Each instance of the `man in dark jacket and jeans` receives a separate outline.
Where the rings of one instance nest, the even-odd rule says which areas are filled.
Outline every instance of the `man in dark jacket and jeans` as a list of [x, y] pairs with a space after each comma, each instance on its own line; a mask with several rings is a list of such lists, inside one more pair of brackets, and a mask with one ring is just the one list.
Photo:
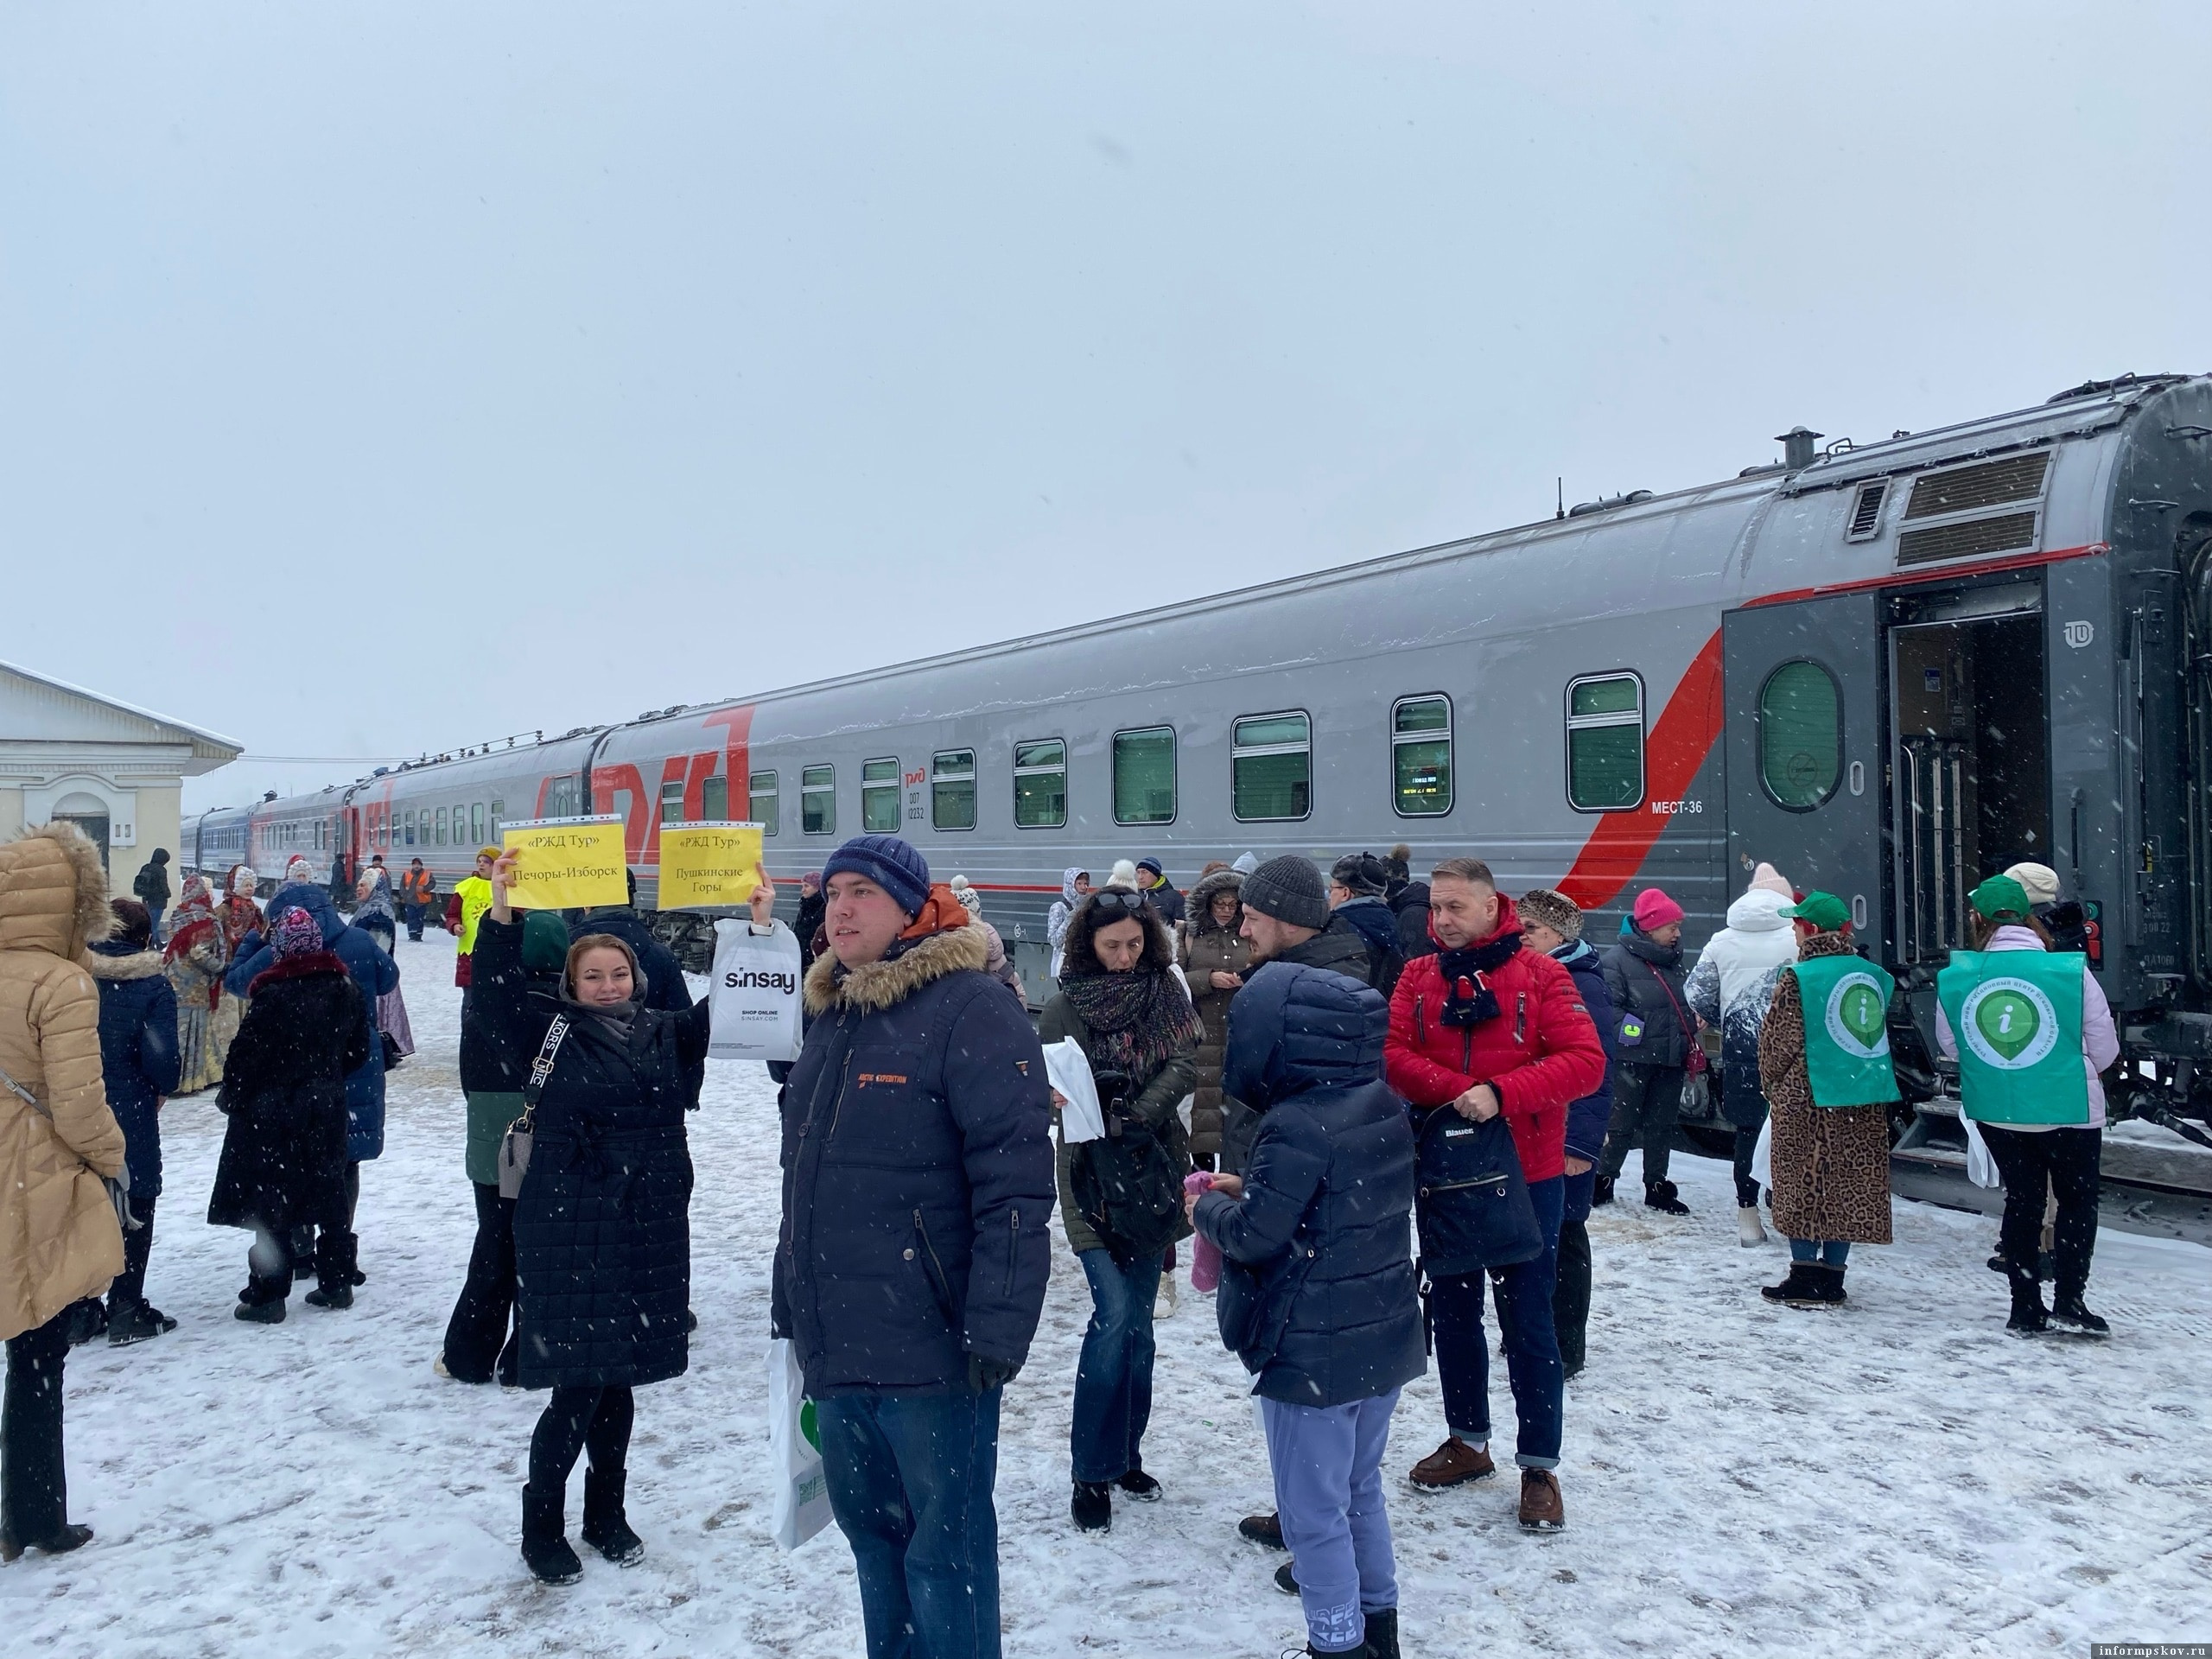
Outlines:
[[823, 868], [829, 951], [806, 974], [809, 1033], [784, 1092], [784, 1211], [773, 1275], [772, 1330], [792, 1341], [817, 1413], [831, 1509], [856, 1558], [869, 1658], [993, 1659], [1001, 1652], [995, 1483], [1001, 1393], [1027, 1357], [1050, 1273], [1049, 1215], [1056, 1200], [1048, 1088], [1041, 1048], [1021, 1007], [983, 972], [986, 942], [947, 888], [931, 887], [926, 861], [903, 839], [874, 834], [846, 842]]
[[1662, 890], [1649, 887], [1639, 894], [1618, 941], [1603, 957], [1605, 976], [1617, 1011], [1616, 1060], [1611, 1071], [1615, 1108], [1592, 1199], [1599, 1206], [1610, 1202], [1630, 1147], [1641, 1142], [1646, 1205], [1669, 1214], [1688, 1214], [1675, 1184], [1667, 1179], [1682, 1086], [1697, 1037], [1685, 995], [1681, 937], [1684, 910]]
[[172, 894], [167, 868], [170, 857], [168, 849], [157, 847], [134, 879], [133, 892], [147, 909], [151, 923], [151, 941], [156, 944], [163, 943], [162, 923]]

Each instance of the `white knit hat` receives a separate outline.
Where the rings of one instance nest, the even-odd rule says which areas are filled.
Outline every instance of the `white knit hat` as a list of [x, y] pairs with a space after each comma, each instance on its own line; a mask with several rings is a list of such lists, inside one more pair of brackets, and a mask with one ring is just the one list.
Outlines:
[[2058, 899], [2060, 892], [2059, 879], [2055, 870], [2044, 864], [2024, 861], [2009, 868], [2002, 873], [2018, 883], [2032, 905], [2055, 904]]
[[1133, 861], [1123, 859], [1116, 861], [1105, 885], [1111, 887], [1119, 887], [1135, 890], [1138, 887], [1136, 870]]

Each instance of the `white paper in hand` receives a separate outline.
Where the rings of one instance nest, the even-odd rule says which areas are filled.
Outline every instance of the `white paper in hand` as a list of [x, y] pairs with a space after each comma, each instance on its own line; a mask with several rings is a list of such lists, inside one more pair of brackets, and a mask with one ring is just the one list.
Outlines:
[[1072, 1037], [1043, 1048], [1050, 1085], [1063, 1096], [1062, 1123], [1064, 1142], [1071, 1145], [1103, 1137], [1105, 1130], [1092, 1073], [1079, 1044]]
[[800, 993], [802, 957], [797, 937], [779, 920], [766, 935], [755, 934], [745, 920], [725, 918], [715, 922], [716, 944], [709, 995], [711, 1027], [709, 1055], [716, 1058], [773, 1062], [795, 1060], [801, 1045]]

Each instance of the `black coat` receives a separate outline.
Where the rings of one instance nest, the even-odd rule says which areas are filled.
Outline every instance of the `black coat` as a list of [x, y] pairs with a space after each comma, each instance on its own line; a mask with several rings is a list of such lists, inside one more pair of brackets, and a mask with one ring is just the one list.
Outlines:
[[988, 948], [980, 930], [961, 926], [903, 943], [897, 954], [846, 973], [832, 954], [818, 959], [807, 976], [804, 997], [814, 1019], [783, 1096], [784, 1206], [773, 1282], [772, 1330], [793, 1339], [810, 1396], [861, 1389], [938, 1390], [965, 1384], [969, 1353], [1015, 1365], [1027, 1358], [1050, 1275], [1050, 1214], [1055, 1198], [1049, 1094], [1041, 1047], [1021, 1006], [982, 970]]
[[109, 1105], [124, 1135], [132, 1200], [158, 1199], [162, 1189], [162, 1165], [158, 1113], [158, 1098], [175, 1093], [182, 1073], [175, 989], [162, 970], [162, 953], [111, 940], [89, 947], [90, 963], [100, 995], [99, 1031], [104, 1086]]
[[281, 960], [251, 981], [250, 1005], [228, 1053], [218, 1103], [228, 1118], [207, 1219], [213, 1224], [284, 1230], [299, 1224], [346, 1227], [346, 1075], [363, 1064], [370, 1035], [362, 995], [339, 959], [327, 951]]
[[[641, 914], [631, 907], [612, 907], [588, 912], [570, 929], [573, 938], [580, 938], [594, 932], [610, 934], [630, 945], [646, 982], [644, 1007], [672, 1014], [692, 1008], [694, 1000], [680, 964], [670, 948], [653, 935]], [[686, 1073], [687, 1106], [696, 1109], [704, 1079], [704, 1052]]]
[[1409, 882], [1387, 900], [1396, 918], [1401, 951], [1406, 961], [1436, 953], [1438, 948], [1428, 931], [1431, 888], [1427, 882]]
[[709, 1033], [707, 1003], [675, 1014], [639, 1007], [626, 1038], [582, 1007], [530, 988], [521, 972], [522, 923], [500, 924], [487, 915], [479, 925], [471, 1001], [503, 1050], [537, 1057], [556, 1014], [566, 1014], [570, 1025], [535, 1109], [533, 1150], [513, 1213], [520, 1382], [524, 1387], [643, 1385], [683, 1374], [688, 1365], [689, 1253], [688, 1209], [694, 1178], [683, 1128], [690, 1069], [702, 1063]]
[[1364, 897], [1352, 899], [1332, 912], [1332, 927], [1338, 920], [1358, 934], [1368, 947], [1369, 969], [1364, 980], [1388, 1001], [1408, 957], [1401, 944], [1398, 918], [1380, 898]]
[[1585, 1007], [1597, 1030], [1609, 1064], [1605, 1077], [1596, 1090], [1574, 1101], [1569, 1107], [1565, 1144], [1569, 1154], [1594, 1162], [1602, 1154], [1613, 1106], [1611, 1063], [1618, 1058], [1618, 1018], [1599, 953], [1579, 938], [1554, 955], [1567, 968]]
[[[1346, 976], [1363, 985], [1370, 984], [1371, 957], [1364, 936], [1339, 914], [1332, 912], [1328, 927], [1274, 959], [1289, 965], [1324, 969]], [[1242, 1173], [1259, 1126], [1256, 1112], [1236, 1098], [1224, 1080], [1223, 1087], [1224, 1130], [1220, 1168], [1232, 1173]]]
[[1607, 1045], [1617, 1065], [1644, 1068], [1681, 1067], [1685, 1065], [1693, 1033], [1684, 988], [1685, 976], [1681, 947], [1661, 947], [1641, 931], [1624, 931], [1615, 944], [1603, 953], [1603, 970], [1618, 1015], [1633, 1012], [1642, 1018], [1643, 1040], [1637, 1046]]
[[810, 966], [815, 957], [815, 938], [826, 919], [827, 894], [818, 889], [811, 894], [801, 893], [793, 929], [802, 948], [803, 969]]
[[1197, 1230], [1220, 1247], [1225, 1258], [1217, 1309], [1223, 1339], [1258, 1377], [1257, 1392], [1287, 1402], [1326, 1408], [1380, 1395], [1423, 1373], [1427, 1362], [1408, 1224], [1414, 1198], [1414, 1143], [1405, 1104], [1381, 1079], [1389, 1010], [1377, 993], [1330, 974], [1276, 963], [1257, 969], [1231, 1007], [1224, 1084], [1260, 1114], [1241, 1201], [1211, 1192], [1198, 1201]]
[[1158, 886], [1143, 889], [1143, 895], [1151, 904], [1154, 909], [1172, 929], [1184, 921], [1186, 915], [1186, 902], [1185, 894], [1163, 879]]

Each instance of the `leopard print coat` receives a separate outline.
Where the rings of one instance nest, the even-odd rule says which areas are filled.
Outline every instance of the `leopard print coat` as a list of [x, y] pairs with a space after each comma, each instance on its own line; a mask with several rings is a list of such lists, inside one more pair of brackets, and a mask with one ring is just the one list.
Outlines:
[[[1788, 1238], [1887, 1245], [1892, 1242], [1887, 1109], [1880, 1105], [1824, 1109], [1813, 1104], [1807, 1069], [1804, 1014], [1800, 988], [1795, 975], [1777, 969], [1771, 1002], [1758, 1042], [1762, 1088], [1771, 1109], [1771, 1185], [1773, 1224]], [[1801, 942], [1800, 959], [1851, 953], [1851, 944], [1841, 933], [1821, 933]]]

